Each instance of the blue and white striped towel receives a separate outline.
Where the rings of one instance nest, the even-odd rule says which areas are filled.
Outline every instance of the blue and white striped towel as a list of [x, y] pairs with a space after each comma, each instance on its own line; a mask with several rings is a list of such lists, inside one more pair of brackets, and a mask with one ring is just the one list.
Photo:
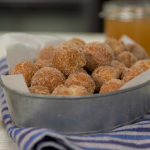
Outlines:
[[[125, 126], [112, 131], [107, 133], [101, 133], [90, 135], [70, 135], [60, 134], [56, 132], [49, 129], [41, 128], [29, 127], [31, 128], [19, 128], [13, 125], [10, 119], [10, 116], [5, 98], [3, 92], [2, 87], [0, 90], [0, 95], [1, 99], [0, 99], [2, 107], [2, 114], [5, 125], [7, 129], [8, 135], [17, 143], [21, 150], [45, 150], [49, 149], [62, 150], [136, 150], [134, 149], [142, 150], [146, 150], [150, 149], [150, 113], [147, 113], [147, 115], [143, 117], [140, 121], [134, 124]], [[5, 57], [4, 59], [0, 60], [0, 74], [3, 74], [8, 70], [6, 62], [6, 61]]]

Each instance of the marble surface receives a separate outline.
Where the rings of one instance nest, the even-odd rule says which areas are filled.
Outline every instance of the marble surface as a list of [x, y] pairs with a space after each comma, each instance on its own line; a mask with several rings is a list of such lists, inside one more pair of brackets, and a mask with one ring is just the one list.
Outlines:
[[[61, 37], [67, 40], [72, 38], [74, 37], [82, 39], [86, 42], [89, 43], [87, 42], [98, 41], [103, 42], [105, 38], [105, 35], [104, 34], [96, 33], [40, 33], [43, 34], [49, 34]], [[0, 150], [19, 150], [19, 149], [16, 143], [8, 136], [2, 119], [2, 115], [0, 111]], [[1, 50], [0, 51], [0, 59], [5, 56], [6, 56], [6, 52]], [[0, 34], [4, 34], [4, 32], [0, 32]], [[0, 109], [1, 111], [1, 107], [0, 105]], [[36, 34], [38, 33], [33, 33]], [[38, 34], [40, 34], [39, 32]]]

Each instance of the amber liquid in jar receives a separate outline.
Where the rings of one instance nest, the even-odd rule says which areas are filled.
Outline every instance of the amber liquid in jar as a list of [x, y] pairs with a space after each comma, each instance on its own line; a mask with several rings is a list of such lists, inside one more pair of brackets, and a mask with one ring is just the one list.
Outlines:
[[138, 43], [148, 52], [148, 53], [150, 57], [150, 1], [143, 1], [135, 0], [133, 1], [129, 0], [123, 1], [117, 0], [113, 0], [111, 1], [105, 2], [103, 6], [102, 13], [100, 13], [100, 17], [104, 18], [104, 27], [105, 33], [107, 37], [115, 37], [116, 39], [120, 39], [121, 36], [125, 34]]
[[150, 17], [146, 17], [148, 18], [136, 19], [129, 21], [125, 21], [113, 19], [106, 18], [105, 21], [105, 32], [107, 37], [115, 37], [116, 39], [120, 39], [120, 37], [124, 34], [125, 34], [131, 38], [142, 46], [143, 46], [150, 56]]

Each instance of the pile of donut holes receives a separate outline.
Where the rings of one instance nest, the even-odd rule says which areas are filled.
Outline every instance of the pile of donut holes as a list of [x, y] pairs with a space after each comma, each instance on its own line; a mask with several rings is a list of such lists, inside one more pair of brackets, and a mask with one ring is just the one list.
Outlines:
[[38, 53], [35, 63], [27, 61], [22, 62], [14, 66], [11, 72], [11, 75], [19, 74], [23, 74], [26, 83], [29, 89], [30, 93], [38, 94], [53, 95], [85, 95], [97, 93], [105, 93], [114, 91], [118, 90], [125, 84], [148, 69], [150, 68], [150, 61], [149, 57], [147, 53], [140, 45], [136, 44], [131, 44], [125, 45], [123, 41], [117, 40], [114, 38], [108, 38], [103, 42], [96, 42], [86, 43], [82, 40], [78, 38], [73, 38], [61, 44], [56, 46], [52, 45], [45, 47]]

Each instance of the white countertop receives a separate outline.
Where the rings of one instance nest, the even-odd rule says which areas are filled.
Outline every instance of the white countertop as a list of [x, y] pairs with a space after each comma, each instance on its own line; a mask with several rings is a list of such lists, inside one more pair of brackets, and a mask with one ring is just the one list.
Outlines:
[[[67, 40], [72, 38], [74, 37], [79, 38], [83, 40], [88, 43], [89, 42], [96, 41], [103, 42], [105, 38], [105, 35], [104, 34], [96, 33], [41, 33], [43, 34], [47, 34], [56, 35], [63, 38]], [[0, 150], [19, 150], [19, 149], [16, 143], [14, 143], [14, 142], [7, 134], [2, 118], [1, 111], [0, 113]], [[6, 56], [6, 52], [1, 50], [0, 51], [0, 59], [5, 56]], [[1, 31], [0, 34], [3, 34]], [[0, 107], [1, 109], [1, 104]]]

